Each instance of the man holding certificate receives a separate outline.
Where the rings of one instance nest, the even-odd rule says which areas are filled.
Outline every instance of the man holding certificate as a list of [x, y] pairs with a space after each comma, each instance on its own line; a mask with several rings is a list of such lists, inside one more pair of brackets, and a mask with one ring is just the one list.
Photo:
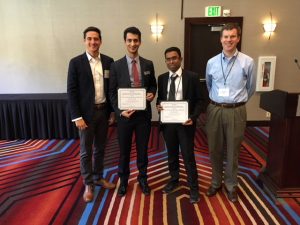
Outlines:
[[135, 132], [135, 136], [137, 156], [137, 166], [139, 171], [138, 180], [142, 192], [146, 195], [150, 195], [150, 189], [147, 182], [147, 175], [148, 155], [147, 153], [148, 143], [151, 127], [151, 102], [155, 96], [157, 87], [153, 65], [152, 61], [142, 58], [138, 53], [139, 46], [141, 45], [141, 33], [137, 27], [129, 27], [124, 32], [124, 39], [127, 50], [126, 56], [113, 63], [111, 68], [110, 85], [110, 98], [115, 111], [118, 123], [117, 125], [120, 150], [119, 168], [118, 173], [120, 180], [120, 185], [118, 191], [118, 196], [123, 196], [126, 194], [130, 172], [129, 164], [133, 133]]
[[[196, 73], [182, 69], [181, 66], [182, 59], [180, 49], [176, 47], [171, 47], [165, 50], [165, 61], [169, 71], [163, 74], [158, 77], [158, 86], [157, 109], [160, 114], [162, 125], [161, 125], [168, 152], [168, 165], [171, 178], [167, 185], [164, 187], [163, 192], [167, 194], [171, 192], [179, 186], [179, 172], [180, 168], [179, 163], [179, 147], [183, 158], [187, 175], [188, 184], [190, 188], [190, 203], [197, 203], [200, 199], [198, 183], [198, 176], [195, 159], [194, 150], [194, 137], [196, 126], [196, 121], [199, 116], [203, 99], [200, 93], [200, 81], [198, 76]], [[181, 121], [177, 118], [186, 118], [185, 120]]]

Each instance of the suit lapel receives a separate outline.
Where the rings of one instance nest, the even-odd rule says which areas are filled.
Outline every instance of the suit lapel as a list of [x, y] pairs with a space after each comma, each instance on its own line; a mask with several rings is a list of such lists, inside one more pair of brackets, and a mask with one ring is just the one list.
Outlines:
[[[106, 62], [108, 62], [104, 60], [104, 56], [100, 53], [100, 59], [102, 66], [102, 73], [103, 77], [102, 75], [103, 80], [104, 90], [105, 96], [108, 90], [108, 83], [107, 85], [108, 80], [106, 79], [105, 79], [106, 77], [105, 76]], [[109, 76], [108, 77], [109, 79]]]
[[[121, 62], [122, 71], [120, 71], [123, 76], [124, 81], [126, 82], [128, 87], [131, 87], [131, 84], [129, 71], [127, 61], [126, 56], [124, 56]], [[123, 70], [124, 72], [124, 73], [122, 72]]]
[[84, 69], [87, 73], [90, 79], [92, 79], [93, 82], [93, 77], [89, 61], [88, 60], [86, 53], [85, 52], [82, 56], [82, 58]]
[[140, 63], [140, 67], [141, 71], [140, 70], [141, 74], [141, 84], [143, 88], [144, 85], [144, 81], [145, 67], [145, 62], [143, 58], [139, 56]]
[[182, 76], [182, 87], [183, 97], [182, 95], [183, 99], [186, 99], [186, 95], [188, 87], [188, 80], [186, 76], [185, 77], [185, 72], [183, 69]]
[[100, 60], [102, 65], [102, 69], [103, 79], [104, 77], [104, 71], [106, 67], [106, 61], [105, 63], [104, 58], [102, 54], [100, 52]]
[[163, 79], [162, 85], [164, 86], [162, 88], [163, 92], [163, 99], [167, 100], [167, 91], [168, 87], [169, 73], [167, 72]]

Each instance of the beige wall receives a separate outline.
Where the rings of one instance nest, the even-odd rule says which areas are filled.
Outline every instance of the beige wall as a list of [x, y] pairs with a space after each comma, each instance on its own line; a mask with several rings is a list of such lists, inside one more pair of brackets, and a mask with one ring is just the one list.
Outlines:
[[[164, 49], [170, 46], [179, 46], [183, 51], [184, 41], [184, 21], [180, 17], [181, 0], [167, 0], [154, 1], [138, 0], [62, 0], [58, 1], [42, 0], [26, 0], [22, 1], [14, 0], [6, 1], [0, 0], [0, 25], [1, 29], [0, 56], [0, 93], [39, 93], [66, 92], [66, 78], [68, 62], [70, 58], [83, 52], [84, 48], [82, 41], [82, 30], [88, 26], [93, 25], [100, 27], [103, 33], [103, 42], [102, 51], [116, 59], [122, 57], [125, 53], [122, 35], [124, 28], [134, 25], [140, 28], [142, 32], [142, 45], [140, 49], [140, 55], [153, 60], [157, 76], [166, 71], [163, 55]], [[221, 5], [225, 8], [231, 9], [232, 16], [244, 16], [242, 51], [251, 56], [257, 61], [258, 56], [264, 56], [273, 55], [277, 56], [275, 88], [295, 92], [300, 92], [300, 72], [294, 62], [294, 58], [300, 59], [300, 49], [299, 42], [300, 38], [299, 25], [300, 19], [299, 12], [300, 0], [291, 0], [287, 1], [271, 0], [260, 1], [256, 0], [243, 0], [239, 1], [233, 0], [213, 1], [185, 0], [184, 9], [184, 17], [203, 17], [205, 5]], [[259, 93], [256, 93], [248, 104], [248, 120], [262, 120], [266, 119], [264, 110], [259, 109]], [[262, 23], [269, 15], [270, 7], [274, 18], [278, 23], [275, 35], [269, 41], [263, 36]], [[150, 32], [150, 24], [155, 18], [156, 12], [165, 26], [163, 36], [156, 43]]]

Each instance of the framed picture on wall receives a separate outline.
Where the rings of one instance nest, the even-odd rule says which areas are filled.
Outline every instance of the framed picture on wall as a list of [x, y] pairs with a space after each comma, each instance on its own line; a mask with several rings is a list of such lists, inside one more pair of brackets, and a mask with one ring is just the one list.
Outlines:
[[265, 91], [270, 91], [274, 89], [275, 72], [276, 64], [276, 56], [260, 56], [258, 59], [257, 76], [256, 87], [256, 91], [262, 92]]

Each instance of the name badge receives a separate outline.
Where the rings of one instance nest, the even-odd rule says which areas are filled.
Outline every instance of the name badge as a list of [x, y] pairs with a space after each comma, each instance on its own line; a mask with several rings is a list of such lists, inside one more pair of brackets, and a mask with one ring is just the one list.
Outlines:
[[109, 78], [110, 70], [104, 70], [104, 78]]
[[229, 95], [229, 88], [220, 88], [218, 92], [218, 96], [224, 97], [228, 97]]

